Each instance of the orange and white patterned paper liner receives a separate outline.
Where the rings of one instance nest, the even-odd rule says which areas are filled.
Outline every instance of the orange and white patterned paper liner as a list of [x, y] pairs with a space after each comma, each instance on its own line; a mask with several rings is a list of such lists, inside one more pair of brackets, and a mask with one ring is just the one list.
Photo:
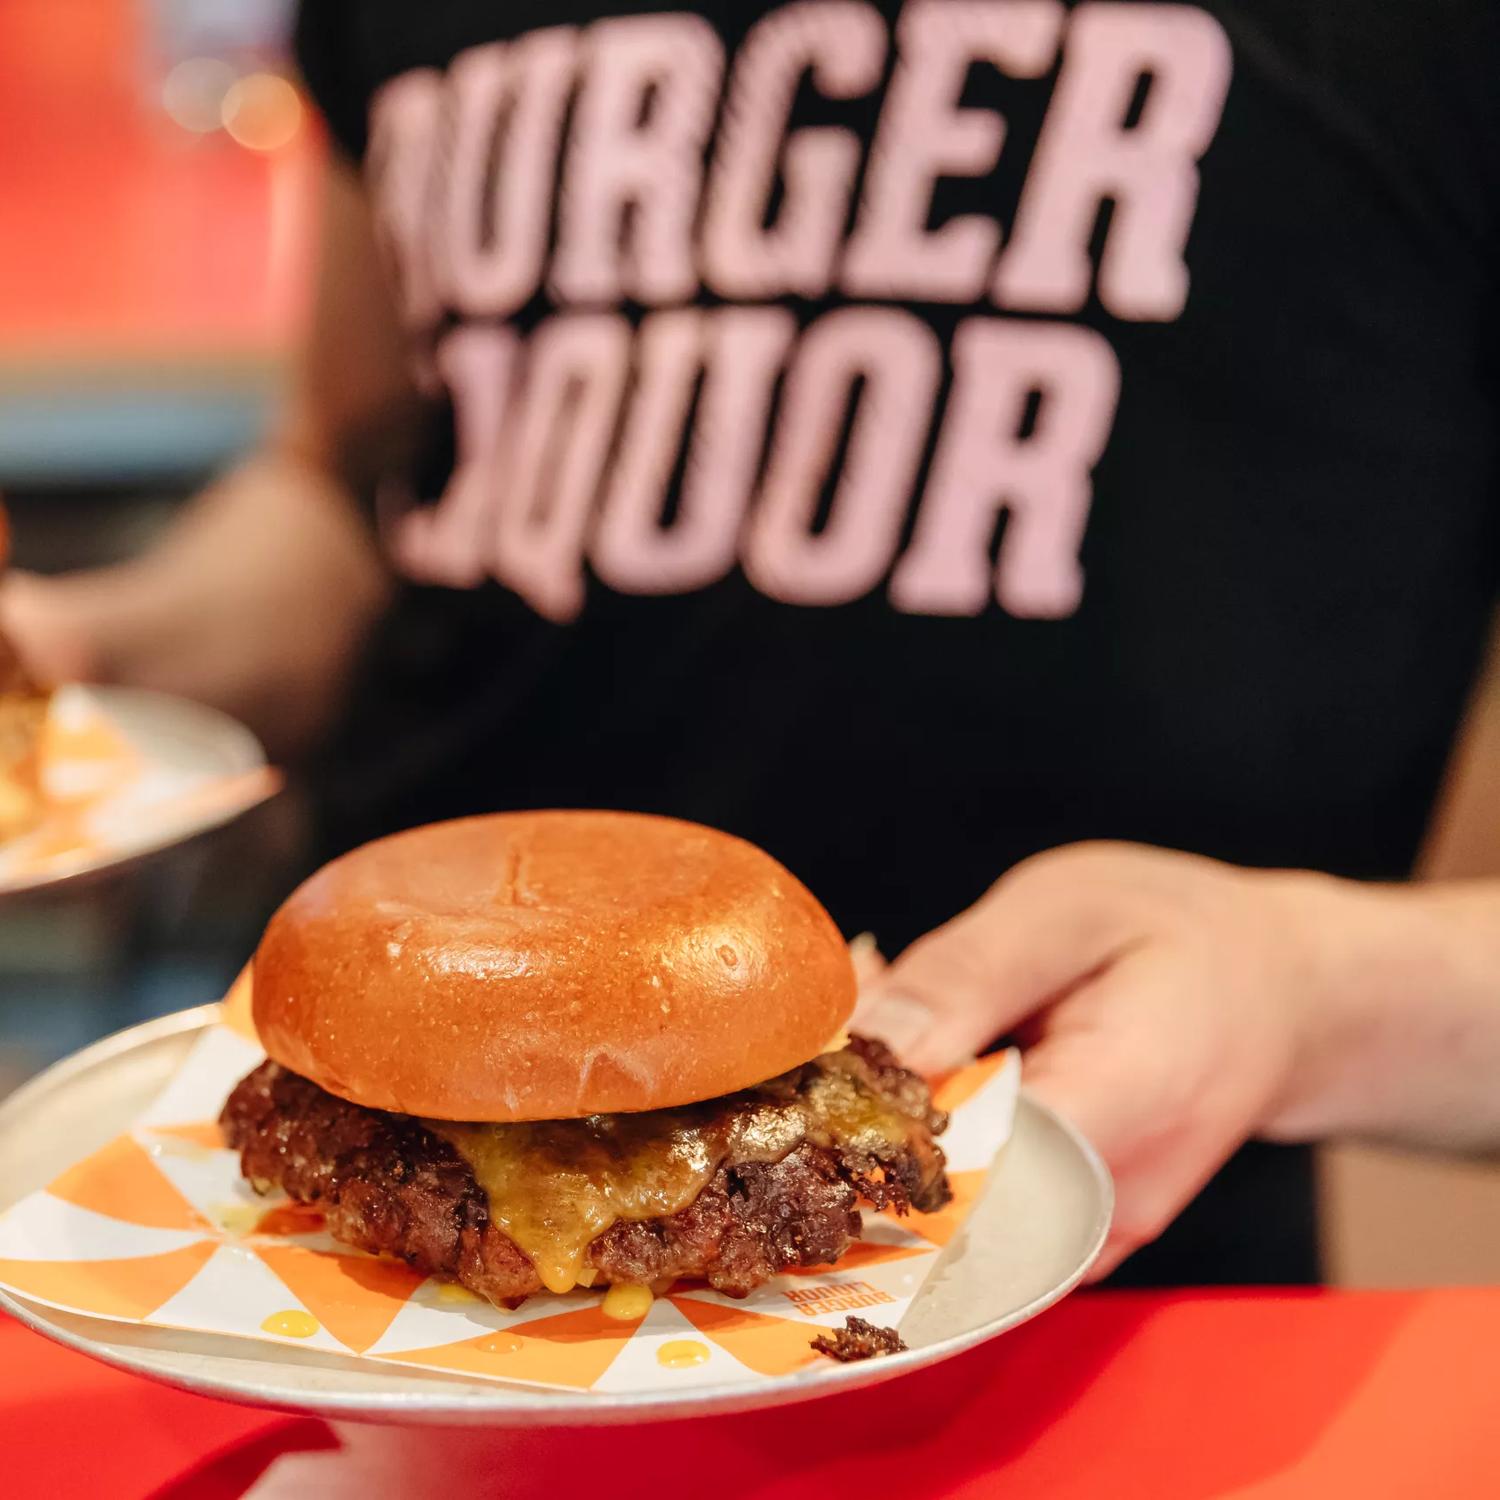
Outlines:
[[939, 1103], [953, 1112], [944, 1144], [956, 1193], [954, 1205], [933, 1215], [866, 1215], [866, 1237], [831, 1269], [778, 1277], [742, 1301], [724, 1297], [701, 1284], [681, 1283], [642, 1315], [619, 1321], [605, 1316], [598, 1292], [536, 1296], [510, 1312], [405, 1267], [338, 1246], [326, 1233], [319, 1214], [250, 1191], [213, 1123], [228, 1091], [263, 1056], [230, 992], [226, 1020], [202, 1035], [188, 1060], [130, 1130], [0, 1217], [0, 1284], [18, 1296], [76, 1313], [306, 1347], [412, 1369], [564, 1389], [615, 1392], [816, 1378], [830, 1368], [809, 1346], [815, 1327], [838, 1327], [851, 1311], [895, 1327], [972, 1206], [995, 1154], [1011, 1134], [1020, 1066], [1014, 1053], [989, 1057], [952, 1076], [939, 1089]]
[[111, 718], [97, 696], [81, 685], [68, 685], [53, 693], [39, 748], [40, 777], [47, 808], [42, 822], [29, 832], [0, 846], [0, 888], [88, 869], [158, 847], [227, 820], [274, 795], [282, 783], [278, 771], [264, 766], [231, 776], [196, 773], [154, 762], [140, 750]]

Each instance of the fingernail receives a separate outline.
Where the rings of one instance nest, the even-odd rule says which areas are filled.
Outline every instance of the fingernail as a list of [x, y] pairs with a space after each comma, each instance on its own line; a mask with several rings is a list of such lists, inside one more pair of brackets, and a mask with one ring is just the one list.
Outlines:
[[933, 1025], [933, 1017], [929, 1008], [911, 997], [897, 993], [881, 993], [860, 1001], [850, 1023], [850, 1030], [884, 1041], [899, 1056], [910, 1050]]
[[857, 984], [861, 991], [871, 987], [878, 979], [886, 967], [884, 958], [880, 953], [873, 934], [861, 933], [849, 941], [848, 949]]

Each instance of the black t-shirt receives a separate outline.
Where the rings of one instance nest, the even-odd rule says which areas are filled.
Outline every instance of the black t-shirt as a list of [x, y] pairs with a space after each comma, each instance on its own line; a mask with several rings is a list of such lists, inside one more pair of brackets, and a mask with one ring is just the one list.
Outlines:
[[[334, 845], [431, 818], [495, 808], [582, 805], [665, 811], [727, 828], [764, 845], [810, 884], [849, 933], [870, 930], [890, 953], [971, 902], [1015, 860], [1075, 838], [1134, 839], [1251, 863], [1396, 879], [1410, 868], [1479, 655], [1500, 563], [1491, 364], [1500, 104], [1496, 13], [1485, 0], [1210, 0], [1194, 5], [1033, 0], [809, 0], [635, 11], [628, 4], [312, 2], [300, 20], [302, 67], [343, 148], [363, 162], [418, 372], [436, 413], [422, 472], [390, 478], [382, 496], [383, 531], [408, 585], [371, 650], [349, 725], [324, 767], [324, 807]], [[1136, 1273], [1143, 1277], [1284, 1281], [1315, 1271], [1307, 1160], [1262, 1149], [1241, 1157]]]

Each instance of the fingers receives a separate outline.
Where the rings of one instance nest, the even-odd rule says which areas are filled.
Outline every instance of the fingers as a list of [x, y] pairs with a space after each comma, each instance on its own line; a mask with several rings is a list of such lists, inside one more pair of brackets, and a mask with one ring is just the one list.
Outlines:
[[[1109, 1241], [1093, 1275], [1104, 1276], [1137, 1247], [1157, 1237], [1254, 1127], [1277, 1075], [1278, 1044], [1253, 995], [1226, 996], [1227, 982], [1243, 980], [1242, 965], [1224, 972], [1223, 944], [1204, 936], [1222, 917], [1223, 867], [1177, 855], [1116, 845], [1058, 850], [1018, 867], [969, 910], [915, 943], [865, 989], [850, 1028], [886, 1039], [909, 1066], [928, 1073], [962, 1062], [998, 1035], [1021, 1029], [1030, 1041], [1023, 1077], [1030, 1093], [1076, 1125], [1100, 1152], [1116, 1180], [1117, 1210]], [[1231, 922], [1220, 930], [1231, 947], [1237, 930]]]
[[879, 951], [874, 934], [864, 931], [851, 939], [848, 946], [855, 973], [857, 989], [861, 992], [875, 983], [887, 967], [887, 961]]
[[1238, 1077], [1228, 1078], [1217, 1010], [1187, 1004], [1184, 972], [1169, 948], [1150, 947], [1128, 954], [1078, 990], [1052, 1015], [1044, 1038], [1025, 1055], [1024, 1077], [1028, 1092], [1076, 1126], [1108, 1163], [1116, 1184], [1116, 1209], [1109, 1239], [1089, 1278], [1100, 1280], [1137, 1248], [1156, 1239], [1243, 1140], [1251, 1124], [1250, 1092], [1240, 1095], [1239, 1086], [1255, 1069], [1249, 1056], [1237, 1056]]
[[1176, 1173], [1153, 1153], [1150, 1138], [1163, 1123], [1165, 1106], [1156, 1095], [1149, 1065], [1134, 1069], [1129, 1066], [1130, 1043], [1124, 1039], [1112, 1047], [1109, 1038], [1081, 1032], [1045, 1040], [1025, 1054], [1024, 1077], [1028, 1092], [1076, 1127], [1103, 1157], [1115, 1182], [1116, 1206], [1107, 1242], [1087, 1277], [1091, 1281], [1102, 1280], [1133, 1252], [1156, 1237], [1191, 1195], [1191, 1190], [1177, 1187], [1177, 1179], [1190, 1180], [1192, 1173]]
[[1148, 946], [1120, 958], [1080, 986], [1049, 1015], [1039, 1040], [1025, 1052], [1024, 1079], [1028, 1092], [1076, 1126], [1114, 1167], [1158, 1151], [1161, 1138], [1189, 1109], [1198, 1084], [1200, 1046], [1191, 1033], [1204, 1022], [1200, 1012], [1177, 1002], [1180, 983], [1170, 951]]
[[1104, 1280], [1110, 1275], [1142, 1245], [1111, 1231], [1097, 1258], [1084, 1277], [1086, 1284], [1095, 1284]]
[[[1083, 861], [1070, 861], [1061, 853], [1021, 866], [969, 910], [914, 943], [869, 986], [850, 1026], [885, 1040], [909, 1066], [931, 1073], [961, 1063], [1046, 1003], [1066, 993], [1130, 943], [1136, 911], [1125, 886], [1091, 877]], [[1070, 866], [1078, 876], [1076, 883], [1067, 881]]]
[[43, 683], [98, 680], [99, 656], [91, 648], [78, 611], [71, 607], [55, 580], [12, 569], [0, 583], [0, 630], [10, 641], [26, 670]]
[[872, 992], [862, 985], [862, 994], [847, 1028], [853, 1033], [877, 1038], [887, 1043], [904, 1063], [921, 1071], [934, 1072], [943, 1070], [943, 1063], [930, 1065], [921, 1060], [923, 1042], [934, 1026], [933, 1011], [923, 1003], [900, 994]]

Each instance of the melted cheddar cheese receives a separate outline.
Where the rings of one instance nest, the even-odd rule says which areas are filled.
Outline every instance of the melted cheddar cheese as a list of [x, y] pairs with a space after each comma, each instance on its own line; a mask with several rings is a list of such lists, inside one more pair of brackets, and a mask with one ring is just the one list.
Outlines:
[[481, 1124], [423, 1121], [467, 1162], [487, 1197], [491, 1221], [530, 1258], [544, 1287], [557, 1294], [594, 1280], [587, 1264], [589, 1245], [615, 1223], [671, 1216], [689, 1207], [725, 1162], [776, 1162], [804, 1143], [879, 1156], [907, 1144], [917, 1122], [866, 1087], [834, 1057], [803, 1082], [796, 1072], [744, 1093], [681, 1108], [557, 1121]]
[[544, 1286], [551, 1292], [568, 1292], [578, 1283], [589, 1244], [619, 1220], [640, 1220], [673, 1214], [688, 1206], [717, 1171], [721, 1158], [718, 1141], [673, 1110], [636, 1115], [595, 1116], [584, 1120], [485, 1125], [428, 1122], [428, 1128], [449, 1142], [467, 1162], [488, 1198], [491, 1220], [531, 1259]]

